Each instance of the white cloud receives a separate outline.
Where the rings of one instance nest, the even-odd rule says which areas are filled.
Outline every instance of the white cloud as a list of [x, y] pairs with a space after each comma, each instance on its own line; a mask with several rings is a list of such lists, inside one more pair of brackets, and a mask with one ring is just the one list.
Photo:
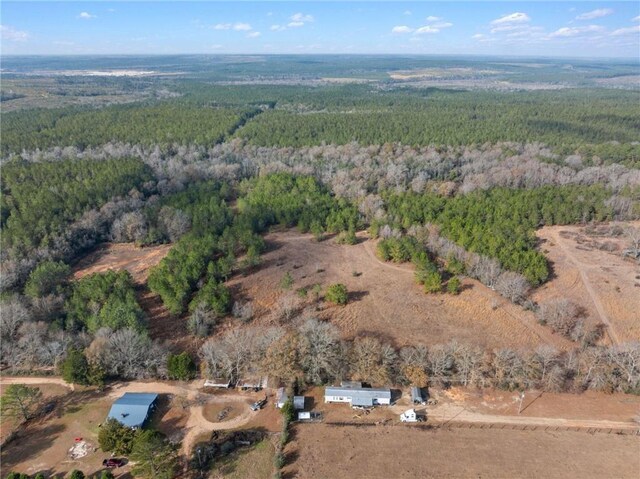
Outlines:
[[238, 22], [234, 24], [228, 23], [220, 23], [213, 26], [214, 30], [227, 30], [244, 31], [248, 31], [252, 30], [251, 24]]
[[305, 25], [305, 23], [303, 22], [294, 21], [287, 24], [288, 27], [294, 28], [301, 27]]
[[511, 14], [503, 16], [499, 18], [492, 21], [491, 24], [494, 25], [502, 25], [524, 23], [528, 22], [532, 19], [525, 13], [520, 12], [516, 12]]
[[271, 17], [273, 14], [273, 12], [267, 12], [266, 16], [267, 15], [269, 17]]
[[252, 28], [250, 24], [246, 23], [237, 23], [233, 25], [233, 30], [238, 31], [248, 31], [252, 30]]
[[403, 15], [409, 16], [412, 15], [412, 11], [408, 10], [405, 10], [403, 13]]
[[640, 25], [636, 25], [636, 26], [618, 29], [612, 32], [611, 35], [616, 36], [630, 35], [633, 34], [640, 33]]
[[220, 49], [224, 46], [220, 44], [214, 44], [209, 47], [214, 50]]
[[28, 32], [24, 31], [17, 30], [11, 26], [5, 25], [0, 25], [0, 38], [7, 41], [14, 42], [26, 42], [29, 38]]
[[248, 34], [247, 33], [247, 38], [256, 38], [260, 36], [261, 34], [261, 32], [257, 31], [253, 32], [252, 32]]
[[422, 34], [439, 33], [439, 29], [432, 26], [424, 26], [419, 28], [414, 32], [417, 34]]
[[596, 9], [592, 11], [581, 14], [576, 17], [577, 20], [590, 20], [607, 16], [612, 14], [614, 10], [607, 8], [602, 9]]
[[82, 12], [76, 17], [78, 18], [87, 20], [95, 18], [97, 18], [97, 16], [89, 13], [90, 12]]
[[75, 44], [75, 43], [71, 41], [59, 40], [58, 41], [54, 41], [53, 44], [60, 46], [74, 46]]
[[394, 26], [391, 31], [392, 33], [401, 34], [405, 34], [410, 33], [414, 31], [414, 29], [408, 26], [404, 25], [399, 25], [401, 26]]
[[448, 22], [442, 22], [440, 23], [435, 23], [431, 25], [434, 28], [439, 29], [448, 28], [453, 26], [453, 24]]
[[596, 25], [591, 25], [583, 27], [564, 27], [557, 30], [549, 35], [550, 38], [565, 37], [572, 37], [589, 33], [600, 32], [604, 31], [604, 27]]
[[286, 30], [286, 27], [282, 25], [273, 24], [275, 25], [271, 25], [270, 30], [273, 31], [281, 31]]
[[639, 22], [640, 22], [640, 15], [635, 17], [630, 21]]
[[440, 21], [444, 18], [441, 17], [433, 16], [428, 16], [426, 19], [427, 22], [433, 22]]
[[307, 23], [312, 22], [314, 21], [314, 17], [312, 15], [300, 13], [296, 13], [289, 18], [293, 22], [298, 22]]
[[484, 34], [480, 34], [480, 33], [479, 34], [475, 34], [470, 38], [474, 39], [479, 40], [486, 38], [486, 35]]

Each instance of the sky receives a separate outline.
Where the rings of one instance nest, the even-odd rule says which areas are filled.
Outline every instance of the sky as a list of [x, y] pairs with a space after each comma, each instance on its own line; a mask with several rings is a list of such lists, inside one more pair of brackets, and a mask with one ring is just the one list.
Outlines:
[[599, 2], [509, 1], [434, 2], [324, 1], [314, 2], [292, 1], [231, 2], [107, 1], [72, 2], [48, 1], [36, 2], [24, 1], [1, 1], [1, 54], [167, 54], [193, 53], [216, 54], [316, 53], [345, 54], [456, 54], [530, 56], [640, 58], [640, 1]]

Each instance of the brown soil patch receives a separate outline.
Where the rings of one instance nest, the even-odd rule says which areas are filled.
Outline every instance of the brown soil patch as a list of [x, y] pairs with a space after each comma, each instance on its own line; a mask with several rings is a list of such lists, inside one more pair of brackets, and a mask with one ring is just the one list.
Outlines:
[[[292, 297], [303, 317], [312, 315], [333, 322], [341, 331], [345, 339], [366, 335], [374, 335], [398, 345], [422, 343], [429, 344], [444, 343], [454, 339], [491, 348], [503, 347], [530, 348], [547, 343], [562, 349], [569, 347], [569, 343], [536, 323], [533, 313], [513, 305], [477, 281], [466, 278], [463, 282], [463, 291], [457, 296], [445, 294], [426, 295], [414, 281], [413, 268], [410, 264], [399, 265], [382, 262], [375, 257], [375, 242], [360, 234], [360, 244], [349, 246], [336, 244], [334, 240], [314, 241], [311, 235], [301, 235], [294, 232], [269, 233], [265, 239], [270, 249], [263, 256], [263, 264], [257, 271], [245, 277], [236, 277], [227, 282], [235, 297], [253, 301], [255, 323], [267, 325], [279, 322], [278, 312], [285, 296]], [[321, 284], [323, 293], [330, 283], [344, 282], [350, 293], [350, 303], [343, 307], [315, 303], [311, 289], [314, 284]], [[278, 285], [287, 271], [294, 277], [294, 291], [304, 287], [309, 291], [305, 299], [298, 298], [294, 292], [283, 292]]]
[[168, 244], [141, 248], [129, 243], [107, 243], [99, 246], [93, 251], [78, 261], [73, 268], [74, 278], [78, 279], [90, 274], [104, 272], [110, 270], [126, 270], [130, 273], [137, 284], [145, 284], [148, 277], [149, 269], [159, 263], [168, 253], [172, 245]]
[[234, 403], [212, 403], [206, 404], [203, 408], [203, 416], [207, 421], [217, 423], [231, 420], [237, 417], [249, 407], [250, 401], [246, 401], [246, 404], [241, 405], [236, 402]]
[[608, 394], [592, 391], [588, 391], [581, 394], [555, 393], [536, 391], [527, 391], [522, 404], [522, 409], [519, 415], [520, 393], [498, 390], [486, 389], [452, 388], [445, 391], [432, 391], [432, 395], [438, 399], [439, 403], [448, 402], [461, 406], [470, 411], [492, 415], [515, 415], [523, 417], [535, 417], [628, 422], [640, 422], [640, 397], [621, 393]]
[[289, 461], [283, 472], [287, 477], [323, 479], [334, 478], [337, 470], [342, 477], [375, 479], [429, 477], [475, 478], [480, 477], [513, 478], [598, 478], [603, 477], [636, 478], [640, 467], [640, 442], [637, 436], [608, 434], [593, 435], [583, 432], [558, 432], [487, 429], [422, 429], [405, 425], [356, 427], [352, 426], [333, 426], [325, 424], [300, 424], [295, 426], [292, 442], [285, 449]]
[[554, 298], [568, 298], [586, 309], [591, 322], [604, 322], [608, 327], [609, 340], [614, 343], [640, 340], [640, 278], [640, 265], [631, 259], [623, 258], [620, 253], [625, 242], [624, 237], [606, 238], [598, 238], [599, 243], [608, 242], [619, 247], [616, 251], [610, 252], [594, 248], [592, 242], [584, 241], [583, 228], [579, 226], [556, 226], [541, 228], [537, 233], [541, 241], [541, 247], [553, 267], [554, 277], [534, 293], [533, 300], [540, 302]]

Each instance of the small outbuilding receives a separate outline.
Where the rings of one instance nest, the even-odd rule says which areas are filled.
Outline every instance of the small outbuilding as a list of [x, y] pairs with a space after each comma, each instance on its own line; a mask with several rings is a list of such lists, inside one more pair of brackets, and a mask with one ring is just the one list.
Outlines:
[[303, 396], [294, 396], [293, 401], [293, 405], [295, 410], [304, 410], [305, 406], [305, 397]]
[[421, 388], [413, 386], [412, 388], [411, 386], [411, 395], [412, 403], [415, 405], [424, 405], [425, 403], [424, 396], [423, 396]]
[[285, 391], [285, 387], [279, 387], [276, 393], [276, 400], [275, 404], [276, 408], [281, 409], [285, 404], [289, 398]]
[[258, 391], [267, 387], [268, 381], [268, 377], [250, 377], [252, 378], [241, 379], [235, 386], [243, 390], [252, 389]]
[[156, 407], [157, 403], [158, 395], [154, 393], [126, 393], [116, 400], [113, 404], [107, 417], [115, 419], [124, 425], [134, 429], [142, 428]]
[[204, 385], [205, 388], [209, 387], [214, 388], [223, 388], [227, 389], [232, 387], [232, 385], [231, 380], [227, 379], [219, 378], [215, 378], [213, 379], [209, 379], [205, 380]]

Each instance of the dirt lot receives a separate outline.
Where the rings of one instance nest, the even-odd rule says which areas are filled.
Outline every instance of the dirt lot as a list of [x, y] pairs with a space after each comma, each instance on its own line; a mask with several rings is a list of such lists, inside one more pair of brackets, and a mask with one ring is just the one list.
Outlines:
[[168, 253], [171, 248], [170, 244], [140, 248], [132, 244], [124, 243], [119, 244], [107, 243], [100, 246], [77, 262], [73, 268], [74, 278], [78, 279], [90, 274], [106, 271], [112, 269], [117, 271], [125, 269], [130, 272], [136, 284], [144, 284], [148, 278], [149, 268], [159, 263]]
[[[564, 297], [572, 300], [586, 309], [591, 321], [600, 321], [607, 325], [609, 339], [614, 343], [640, 340], [640, 278], [640, 265], [633, 260], [623, 258], [620, 253], [626, 240], [622, 237], [599, 237], [595, 240], [584, 235], [584, 228], [577, 226], [556, 226], [541, 228], [536, 234], [542, 241], [541, 248], [553, 265], [554, 277], [534, 293], [533, 298], [539, 302], [554, 298]], [[597, 244], [602, 245], [607, 243], [615, 250], [611, 252], [598, 249]]]
[[423, 429], [407, 425], [379, 426], [334, 426], [321, 424], [296, 424], [292, 442], [286, 447], [287, 461], [283, 475], [292, 478], [334, 478], [338, 469], [341, 477], [374, 479], [432, 477], [476, 478], [480, 477], [509, 478], [637, 478], [640, 470], [640, 441], [637, 436], [600, 434], [592, 435], [585, 432], [557, 432], [483, 429]]
[[[360, 243], [353, 246], [338, 245], [331, 239], [320, 242], [314, 241], [311, 235], [301, 235], [294, 232], [279, 232], [266, 235], [269, 251], [263, 255], [263, 264], [257, 271], [245, 277], [237, 276], [228, 283], [235, 297], [253, 301], [255, 322], [259, 324], [277, 324], [280, 305], [288, 298], [300, 310], [307, 308], [303, 315], [311, 315], [328, 320], [337, 325], [346, 339], [366, 335], [374, 335], [398, 345], [420, 343], [431, 344], [447, 342], [454, 339], [492, 348], [505, 346], [529, 348], [548, 343], [560, 348], [568, 348], [570, 343], [536, 323], [533, 314], [511, 304], [477, 281], [467, 279], [463, 281], [463, 291], [457, 296], [442, 294], [426, 295], [414, 281], [413, 268], [410, 264], [399, 265], [381, 262], [375, 255], [375, 242], [362, 235]], [[314, 305], [312, 289], [314, 284], [321, 284], [324, 292], [329, 284], [338, 282], [345, 283], [350, 293], [350, 303], [343, 307], [323, 305], [317, 310]], [[278, 285], [287, 271], [294, 277], [294, 291], [304, 287], [309, 290], [306, 299], [301, 299], [293, 292], [284, 292]]]
[[[104, 399], [104, 395], [88, 390], [75, 392], [56, 396], [57, 405], [54, 411], [39, 419], [31, 421], [29, 425], [18, 433], [18, 437], [5, 446], [2, 451], [2, 477], [10, 470], [31, 474], [44, 471], [45, 476], [52, 474], [64, 474], [74, 469], [79, 469], [86, 473], [91, 473], [101, 470], [102, 461], [107, 455], [99, 451], [97, 443], [98, 426], [105, 418], [111, 403]], [[88, 454], [84, 457], [76, 459], [69, 458], [69, 451], [76, 443], [76, 438], [80, 438], [88, 444]]]

